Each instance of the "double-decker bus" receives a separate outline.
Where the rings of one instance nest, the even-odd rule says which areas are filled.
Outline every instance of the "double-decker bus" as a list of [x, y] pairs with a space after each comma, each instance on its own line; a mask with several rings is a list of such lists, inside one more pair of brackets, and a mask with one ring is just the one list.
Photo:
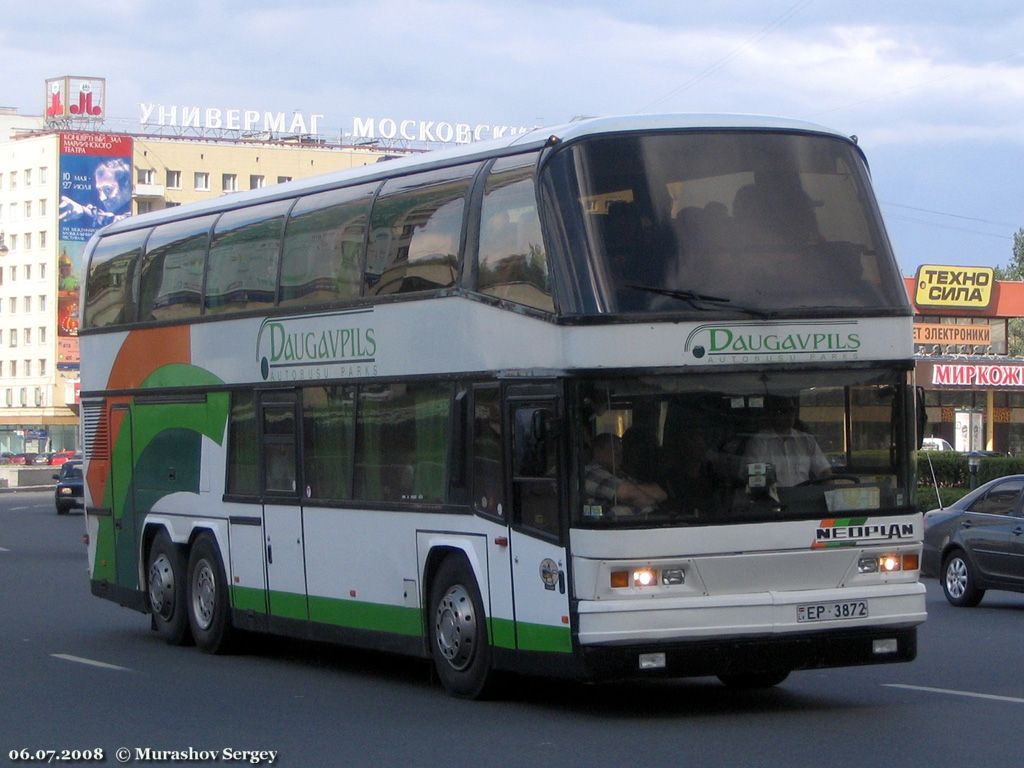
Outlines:
[[910, 309], [856, 140], [815, 125], [769, 118], [677, 115], [592, 119], [491, 143], [434, 152], [127, 219], [101, 230], [88, 246], [80, 332], [88, 553], [92, 593], [145, 613], [166, 641], [221, 652], [252, 630], [431, 657], [444, 688], [455, 696], [478, 696], [496, 669], [588, 679], [709, 675], [738, 686], [774, 686], [794, 670], [912, 660], [926, 604], [918, 573], [922, 526], [914, 498], [915, 417]]

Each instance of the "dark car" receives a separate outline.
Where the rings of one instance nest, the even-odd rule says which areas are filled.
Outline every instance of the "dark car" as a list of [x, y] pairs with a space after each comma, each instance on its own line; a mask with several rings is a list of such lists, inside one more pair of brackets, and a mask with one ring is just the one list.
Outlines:
[[948, 507], [927, 512], [924, 517], [924, 542], [922, 558], [922, 575], [938, 577], [948, 602], [956, 606], [976, 606], [988, 588], [1024, 592], [1024, 510], [1021, 505], [1024, 494], [1024, 475], [1011, 475], [987, 482]]
[[58, 481], [55, 490], [55, 506], [58, 514], [67, 514], [71, 508], [84, 508], [83, 466], [81, 461], [75, 460], [70, 460], [61, 465], [60, 471], [52, 477]]

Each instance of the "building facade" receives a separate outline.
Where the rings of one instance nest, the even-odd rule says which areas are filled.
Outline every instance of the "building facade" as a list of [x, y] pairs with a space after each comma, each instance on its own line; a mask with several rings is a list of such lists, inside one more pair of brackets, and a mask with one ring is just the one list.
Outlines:
[[1010, 321], [1024, 316], [1024, 282], [995, 280], [992, 268], [922, 265], [915, 276], [906, 278], [907, 290], [915, 311], [914, 328], [917, 384], [923, 388], [928, 420], [925, 435], [945, 439], [958, 451], [993, 451], [1017, 455], [1024, 454], [1024, 360], [1010, 355]]
[[166, 136], [108, 132], [97, 122], [74, 126], [66, 121], [58, 129], [47, 118], [18, 115], [16, 110], [0, 107], [0, 450], [3, 454], [38, 453], [80, 448], [77, 409], [79, 364], [77, 340], [78, 297], [82, 276], [82, 251], [94, 231], [118, 218], [375, 162], [387, 156], [380, 149], [334, 145], [300, 136], [290, 140], [225, 138], [222, 131], [215, 136]]

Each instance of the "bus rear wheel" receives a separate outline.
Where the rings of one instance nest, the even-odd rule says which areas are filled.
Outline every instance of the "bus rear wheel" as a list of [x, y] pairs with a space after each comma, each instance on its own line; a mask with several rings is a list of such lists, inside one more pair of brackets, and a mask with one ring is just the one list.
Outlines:
[[479, 698], [484, 694], [490, 674], [490, 649], [481, 597], [471, 569], [462, 557], [447, 557], [438, 569], [430, 590], [429, 641], [434, 664], [443, 687], [451, 695], [462, 698]]
[[167, 643], [173, 645], [186, 645], [191, 639], [185, 603], [186, 570], [183, 556], [179, 547], [172, 542], [164, 530], [160, 530], [152, 540], [147, 561], [148, 600], [154, 628]]
[[224, 567], [216, 542], [210, 534], [204, 533], [195, 540], [190, 553], [188, 568], [188, 619], [196, 645], [206, 652], [216, 654], [230, 651], [234, 633], [230, 613], [230, 604]]

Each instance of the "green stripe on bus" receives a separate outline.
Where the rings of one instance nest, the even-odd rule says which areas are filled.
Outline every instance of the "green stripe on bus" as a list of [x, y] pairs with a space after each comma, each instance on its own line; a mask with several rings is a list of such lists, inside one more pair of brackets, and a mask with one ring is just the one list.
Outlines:
[[270, 614], [277, 617], [304, 620], [308, 619], [307, 608], [307, 600], [305, 595], [278, 591], [270, 591], [269, 600]]
[[232, 607], [237, 610], [250, 610], [259, 613], [266, 613], [266, 592], [261, 589], [257, 589], [246, 587], [232, 586], [231, 591]]
[[572, 651], [571, 633], [569, 626], [553, 626], [517, 622], [517, 629], [519, 650], [568, 653]]
[[492, 646], [510, 649], [515, 649], [515, 624], [512, 620], [492, 617], [488, 619]]
[[[308, 600], [310, 621], [353, 628], [380, 631], [409, 636], [422, 636], [423, 629], [421, 609], [407, 607], [322, 597], [310, 596]], [[275, 598], [273, 594], [271, 600], [272, 606]]]

